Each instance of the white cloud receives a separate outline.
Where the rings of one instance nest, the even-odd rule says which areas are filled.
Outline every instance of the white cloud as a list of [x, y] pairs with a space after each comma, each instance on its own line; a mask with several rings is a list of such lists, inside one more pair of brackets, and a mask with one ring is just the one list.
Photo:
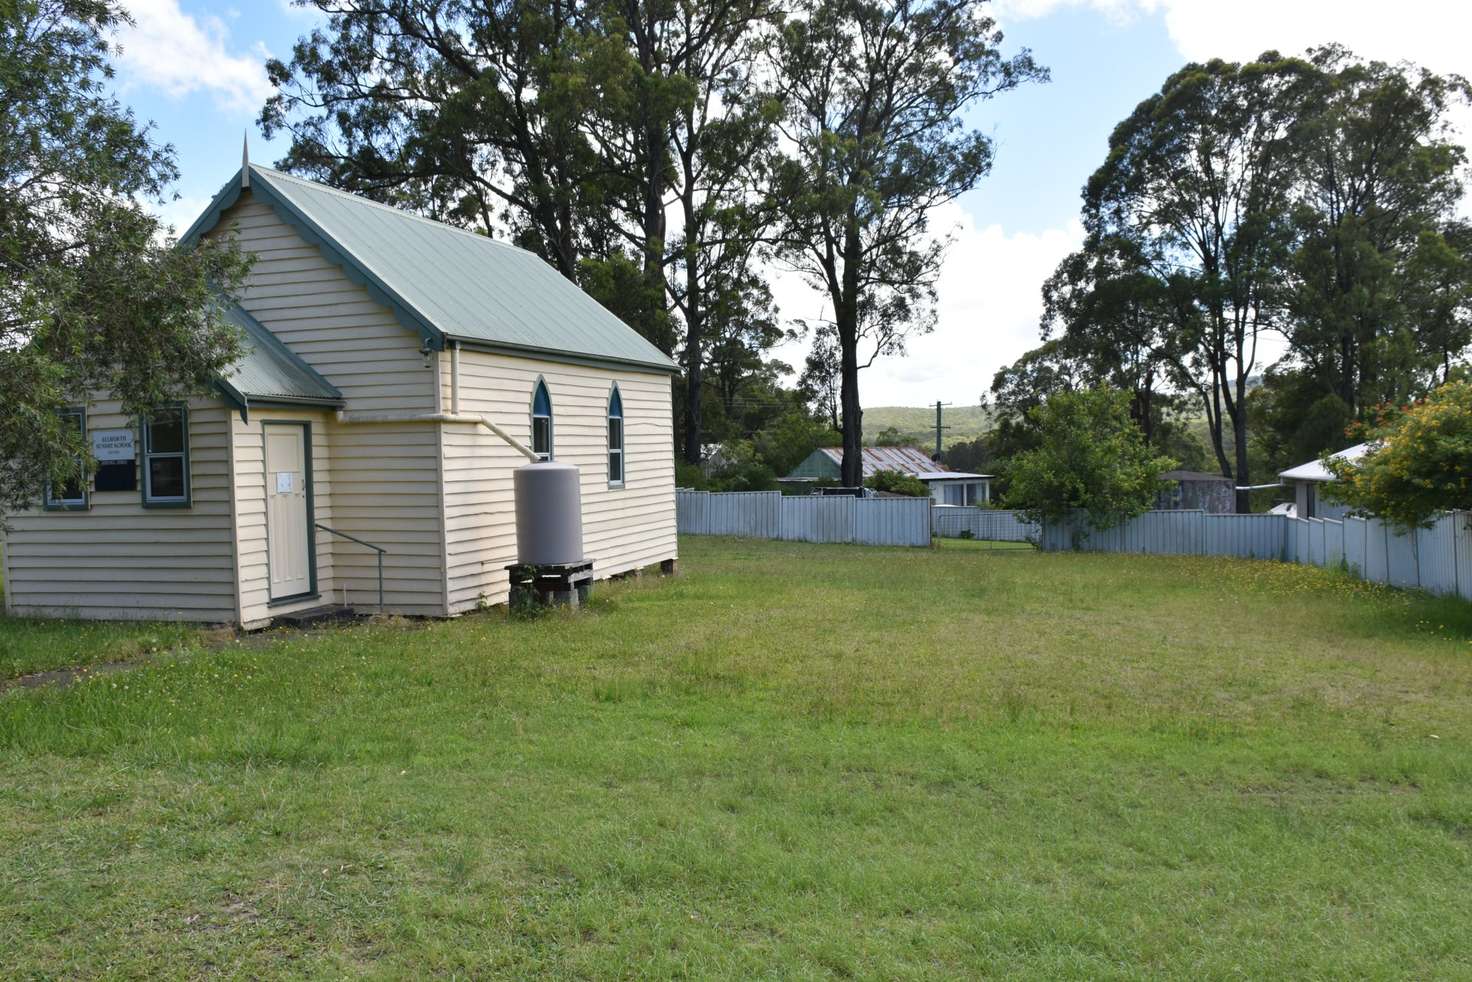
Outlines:
[[272, 92], [263, 67], [268, 53], [259, 42], [245, 52], [231, 50], [229, 26], [218, 17], [193, 17], [181, 10], [177, 0], [128, 0], [126, 6], [136, 24], [119, 31], [117, 41], [121, 49], [118, 65], [124, 84], [156, 87], [174, 99], [200, 92], [211, 93], [221, 108], [255, 112]]
[[1071, 8], [1091, 8], [1118, 20], [1140, 15], [1162, 15], [1171, 40], [1184, 57], [1193, 61], [1219, 57], [1243, 61], [1271, 49], [1297, 54], [1312, 46], [1338, 41], [1363, 57], [1392, 61], [1409, 60], [1439, 72], [1464, 72], [1467, 29], [1472, 26], [1472, 5], [1444, 0], [1402, 0], [1390, 6], [1379, 0], [1127, 0], [997, 0], [997, 19], [1013, 23]]
[[[961, 206], [953, 203], [935, 211], [931, 226], [937, 229], [953, 228], [953, 238], [938, 285], [937, 330], [908, 342], [906, 355], [883, 358], [860, 374], [861, 403], [866, 406], [921, 405], [938, 399], [960, 405], [974, 405], [989, 388], [994, 372], [1039, 344], [1038, 325], [1042, 307], [1040, 287], [1062, 258], [1082, 241], [1083, 233], [1078, 223], [1037, 233], [1010, 233], [995, 224], [979, 227]], [[786, 274], [775, 279], [775, 293], [785, 319], [826, 317], [829, 305], [795, 277]], [[779, 353], [789, 363], [800, 366], [807, 346], [801, 343]]]

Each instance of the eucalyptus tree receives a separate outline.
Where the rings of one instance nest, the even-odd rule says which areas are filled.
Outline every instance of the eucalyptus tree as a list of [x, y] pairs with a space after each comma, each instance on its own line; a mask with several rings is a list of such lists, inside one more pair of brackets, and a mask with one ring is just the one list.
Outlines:
[[35, 502], [45, 481], [74, 481], [89, 455], [76, 428], [65, 423], [59, 411], [93, 389], [107, 390], [133, 413], [205, 387], [239, 353], [239, 335], [219, 314], [219, 297], [237, 288], [247, 266], [231, 244], [204, 243], [184, 251], [168, 244], [159, 222], [139, 201], [160, 200], [177, 175], [171, 146], [161, 145], [109, 91], [112, 78], [110, 36], [128, 21], [122, 5], [104, 0], [0, 0], [0, 105], [4, 105], [6, 125], [0, 129], [0, 393], [0, 515]]
[[1466, 155], [1452, 128], [1450, 111], [1468, 102], [1469, 84], [1459, 77], [1437, 75], [1409, 65], [1359, 61], [1343, 47], [1331, 46], [1309, 52], [1315, 71], [1297, 137], [1297, 180], [1293, 203], [1294, 249], [1285, 269], [1288, 336], [1294, 354], [1358, 416], [1382, 401], [1400, 401], [1425, 390], [1438, 366], [1445, 377], [1453, 353], [1467, 346], [1466, 321], [1472, 294], [1465, 227], [1458, 219]]
[[[1264, 332], [1282, 327], [1282, 272], [1292, 239], [1288, 215], [1297, 176], [1296, 142], [1315, 72], [1308, 63], [1268, 52], [1254, 62], [1190, 64], [1169, 77], [1160, 91], [1143, 102], [1111, 134], [1107, 161], [1091, 176], [1085, 191], [1085, 223], [1092, 235], [1132, 242], [1158, 280], [1188, 291], [1201, 316], [1183, 324], [1180, 362], [1200, 396], [1214, 452], [1224, 474], [1235, 478], [1239, 486], [1249, 484], [1247, 395], [1249, 379], [1258, 368], [1258, 348]], [[1238, 510], [1248, 510], [1247, 491], [1238, 491]], [[1227, 458], [1226, 434], [1230, 432], [1233, 460]]]
[[828, 296], [841, 363], [840, 403], [844, 453], [841, 477], [846, 485], [861, 483], [862, 423], [857, 372], [882, 356], [903, 350], [906, 338], [933, 328], [935, 287], [946, 245], [929, 227], [934, 209], [974, 187], [990, 169], [994, 148], [988, 135], [967, 126], [966, 114], [976, 103], [1047, 75], [1026, 50], [1008, 58], [1001, 53], [1002, 34], [983, 12], [984, 0], [798, 0], [775, 48], [773, 66], [783, 107], [780, 125], [784, 155], [774, 174], [772, 194], [780, 219], [773, 237], [786, 261]]
[[605, 237], [606, 186], [604, 165], [582, 122], [620, 84], [622, 65], [586, 40], [584, 0], [309, 0], [326, 22], [295, 43], [290, 61], [269, 60], [267, 73], [276, 90], [261, 112], [260, 122], [267, 137], [283, 131], [292, 138], [282, 166], [353, 192], [490, 234], [504, 231], [576, 281], [581, 257]]

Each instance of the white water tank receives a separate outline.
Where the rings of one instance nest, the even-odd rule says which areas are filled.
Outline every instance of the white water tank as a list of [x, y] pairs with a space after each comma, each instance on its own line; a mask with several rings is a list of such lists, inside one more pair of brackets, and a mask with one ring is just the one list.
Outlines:
[[518, 563], [530, 565], [555, 565], [579, 563], [583, 561], [579, 472], [575, 466], [549, 461], [531, 463], [516, 469], [513, 473], [517, 535]]

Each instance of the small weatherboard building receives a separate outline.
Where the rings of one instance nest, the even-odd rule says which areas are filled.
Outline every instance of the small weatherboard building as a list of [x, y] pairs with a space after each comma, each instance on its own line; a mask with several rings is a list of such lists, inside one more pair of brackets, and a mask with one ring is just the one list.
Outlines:
[[[880, 471], [895, 471], [915, 477], [925, 483], [930, 490], [933, 503], [939, 505], [982, 505], [990, 502], [990, 475], [949, 471], [917, 446], [899, 447], [864, 447], [862, 451], [862, 477], [866, 481]], [[779, 483], [791, 486], [834, 484], [840, 480], [843, 451], [841, 447], [816, 449], [787, 475], [779, 479]]]
[[584, 552], [598, 578], [676, 560], [670, 359], [534, 255], [518, 248], [246, 162], [182, 238], [232, 236], [256, 259], [239, 297], [225, 312], [244, 334], [247, 351], [207, 395], [192, 396], [142, 419], [125, 416], [105, 392], [80, 397], [67, 415], [91, 446], [97, 467], [67, 487], [50, 487], [36, 508], [13, 517], [4, 544], [5, 606], [13, 614], [113, 618], [179, 619], [255, 626], [332, 603], [377, 608], [381, 555], [383, 609], [408, 615], [449, 616], [508, 598], [508, 565], [518, 561], [512, 472], [534, 456], [578, 467]]

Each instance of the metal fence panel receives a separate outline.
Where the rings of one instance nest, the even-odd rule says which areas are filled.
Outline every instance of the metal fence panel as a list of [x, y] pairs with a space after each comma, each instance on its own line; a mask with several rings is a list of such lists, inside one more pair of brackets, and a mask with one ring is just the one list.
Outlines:
[[1388, 536], [1386, 528], [1378, 519], [1371, 518], [1365, 520], [1365, 559], [1361, 578], [1371, 582], [1389, 583], [1387, 542]]
[[1327, 567], [1337, 568], [1343, 565], [1344, 561], [1345, 527], [1343, 521], [1331, 520], [1324, 520], [1323, 529], [1325, 545], [1325, 563]]
[[934, 534], [941, 537], [952, 538], [960, 537], [963, 532], [969, 532], [972, 538], [990, 541], [1036, 541], [1040, 531], [1037, 525], [1023, 520], [1019, 514], [1013, 511], [965, 506], [937, 506], [932, 509], [932, 522]]
[[1245, 558], [1280, 559], [1283, 553], [1284, 517], [1277, 515], [1227, 515], [1207, 514], [1202, 517], [1202, 554]]
[[785, 497], [776, 492], [751, 492], [709, 493], [679, 489], [677, 493], [677, 528], [681, 534], [706, 534], [827, 543], [858, 543], [880, 545], [929, 546], [931, 535], [930, 499], [858, 499], [847, 496]]
[[1453, 527], [1455, 537], [1454, 550], [1454, 561], [1456, 565], [1459, 593], [1464, 599], [1472, 600], [1472, 512], [1453, 512], [1455, 520]]
[[1399, 533], [1387, 527], [1386, 541], [1388, 577], [1387, 582], [1396, 587], [1413, 588], [1419, 586], [1419, 578], [1415, 532]]
[[1367, 522], [1362, 518], [1346, 516], [1343, 527], [1344, 541], [1344, 563], [1358, 576], [1365, 578]]
[[1415, 537], [1418, 568], [1417, 575], [1420, 588], [1438, 594], [1454, 594], [1458, 592], [1457, 577], [1456, 532], [1458, 517], [1452, 514], [1446, 514], [1438, 517], [1430, 528], [1415, 530]]
[[781, 539], [821, 543], [848, 543], [854, 541], [857, 498], [845, 496], [786, 497], [782, 502]]
[[781, 534], [781, 505], [782, 495], [778, 492], [734, 492], [710, 494], [707, 499], [707, 534], [760, 538], [779, 538]]
[[930, 499], [910, 498], [906, 499], [854, 499], [855, 507], [854, 541], [868, 545], [924, 546], [929, 544], [931, 535]]

